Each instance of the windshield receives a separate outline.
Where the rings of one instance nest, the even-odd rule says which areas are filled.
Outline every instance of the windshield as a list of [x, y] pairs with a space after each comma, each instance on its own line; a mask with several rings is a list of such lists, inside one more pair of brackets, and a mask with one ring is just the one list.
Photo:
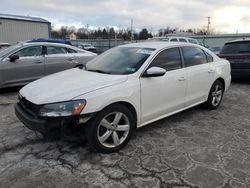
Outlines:
[[107, 51], [101, 55], [94, 59], [89, 62], [86, 66], [86, 67], [88, 71], [92, 71], [109, 74], [130, 74], [134, 73], [138, 70], [151, 54], [155, 49], [150, 48], [128, 47], [117, 47]]
[[229, 54], [244, 53], [250, 53], [250, 41], [242, 41], [238, 42], [230, 43], [225, 44], [222, 50], [221, 49], [221, 54]]
[[11, 46], [0, 51], [0, 57], [2, 57], [8, 54], [14, 50], [20, 47], [19, 45], [13, 45], [15, 46]]

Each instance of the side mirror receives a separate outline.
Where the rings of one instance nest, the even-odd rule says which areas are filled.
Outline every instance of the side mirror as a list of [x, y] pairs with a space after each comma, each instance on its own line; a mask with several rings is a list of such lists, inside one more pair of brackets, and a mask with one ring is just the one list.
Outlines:
[[162, 68], [158, 67], [152, 67], [148, 69], [143, 75], [145, 77], [156, 77], [163, 76], [166, 72], [166, 70]]
[[9, 58], [9, 61], [11, 62], [15, 62], [18, 58], [19, 60], [19, 56], [15, 54], [13, 56], [12, 54]]

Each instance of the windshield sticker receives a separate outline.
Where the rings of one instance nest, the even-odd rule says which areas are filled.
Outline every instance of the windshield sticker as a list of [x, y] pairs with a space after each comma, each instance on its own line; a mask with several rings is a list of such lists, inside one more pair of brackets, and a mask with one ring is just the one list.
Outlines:
[[139, 49], [139, 51], [138, 49], [136, 53], [144, 54], [151, 55], [154, 50], [146, 49]]
[[128, 67], [125, 69], [129, 72], [135, 72], [137, 70], [134, 68]]

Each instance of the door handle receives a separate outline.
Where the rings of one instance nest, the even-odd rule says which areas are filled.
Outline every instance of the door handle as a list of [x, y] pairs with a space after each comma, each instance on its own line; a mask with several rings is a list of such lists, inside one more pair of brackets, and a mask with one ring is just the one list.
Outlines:
[[178, 78], [178, 81], [185, 81], [187, 79], [185, 77], [182, 77]]
[[211, 69], [211, 70], [208, 71], [208, 73], [214, 73], [215, 71]]
[[66, 60], [71, 61], [75, 60], [73, 59], [75, 58], [69, 58]]
[[38, 61], [33, 62], [37, 64], [44, 63], [42, 61], [38, 60]]

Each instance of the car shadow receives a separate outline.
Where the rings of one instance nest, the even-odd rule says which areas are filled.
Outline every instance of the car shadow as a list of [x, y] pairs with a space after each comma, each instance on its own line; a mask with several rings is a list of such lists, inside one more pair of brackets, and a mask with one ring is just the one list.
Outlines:
[[19, 90], [23, 87], [21, 86], [17, 86], [19, 87], [15, 87], [1, 88], [0, 90], [0, 94], [2, 94], [15, 93], [19, 92]]

